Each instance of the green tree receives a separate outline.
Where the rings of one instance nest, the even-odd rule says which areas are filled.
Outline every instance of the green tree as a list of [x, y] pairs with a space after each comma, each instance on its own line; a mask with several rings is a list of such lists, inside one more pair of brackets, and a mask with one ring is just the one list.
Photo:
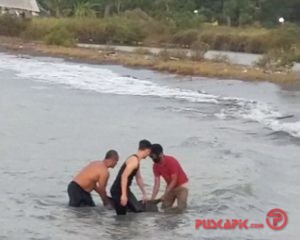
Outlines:
[[228, 0], [224, 2], [224, 8], [223, 10], [225, 15], [227, 19], [227, 24], [231, 26], [238, 26], [242, 25], [246, 23], [250, 23], [254, 20], [253, 18], [255, 11], [255, 1], [251, 0]]
[[65, 9], [66, 1], [64, 0], [40, 0], [38, 1], [41, 6], [48, 11], [48, 13], [52, 15], [53, 16], [57, 17], [61, 17], [62, 16]]
[[73, 15], [78, 16], [90, 16], [96, 13], [100, 16], [108, 17], [115, 13], [120, 14], [128, 10], [141, 9], [149, 15], [165, 19], [176, 16], [175, 22], [181, 22], [180, 18], [184, 19], [185, 23], [188, 17], [192, 17], [193, 12], [197, 9], [199, 15], [204, 16], [207, 21], [213, 22], [217, 19], [220, 24], [227, 24], [233, 26], [238, 26], [255, 22], [260, 22], [261, 24], [271, 26], [278, 23], [278, 18], [283, 17], [287, 20], [293, 22], [300, 22], [300, 16], [299, 12], [300, 6], [300, 0], [184, 0], [98, 0], [38, 0], [40, 6], [44, 9], [51, 15], [57, 17], [69, 16]]
[[96, 13], [91, 2], [87, 1], [79, 1], [76, 5], [75, 3], [74, 12], [74, 16], [77, 17], [81, 17], [79, 18], [86, 17], [95, 17], [96, 15]]

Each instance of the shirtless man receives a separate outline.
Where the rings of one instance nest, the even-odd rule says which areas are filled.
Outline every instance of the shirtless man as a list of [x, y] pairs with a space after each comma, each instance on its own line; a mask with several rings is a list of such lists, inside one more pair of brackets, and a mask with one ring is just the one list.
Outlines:
[[163, 177], [167, 185], [167, 186], [163, 195], [160, 199], [162, 200], [162, 207], [166, 209], [171, 208], [177, 199], [177, 209], [181, 211], [185, 209], [187, 205], [188, 191], [188, 179], [185, 173], [180, 164], [174, 157], [164, 154], [162, 146], [159, 144], [152, 144], [152, 150], [150, 156], [154, 162], [153, 167], [153, 171], [155, 179], [155, 183], [153, 188], [152, 199], [154, 200], [159, 192], [160, 186], [160, 177]]
[[143, 211], [140, 204], [130, 189], [131, 184], [134, 177], [136, 178], [136, 181], [143, 195], [143, 200], [147, 200], [146, 192], [144, 187], [144, 183], [139, 168], [141, 160], [149, 156], [151, 149], [151, 143], [147, 140], [141, 140], [139, 143], [139, 147], [137, 153], [130, 156], [124, 163], [120, 169], [118, 174], [111, 188], [111, 195], [114, 202], [114, 205], [117, 215], [125, 215], [128, 209], [134, 212], [139, 212]]
[[107, 181], [108, 183], [109, 173], [108, 168], [114, 168], [119, 158], [118, 154], [115, 150], [111, 150], [106, 153], [105, 159], [101, 161], [94, 161], [87, 165], [73, 180], [68, 187], [69, 205], [73, 207], [90, 206], [96, 206], [91, 196], [91, 191], [95, 190], [100, 196], [105, 207], [111, 208], [111, 203], [107, 196], [106, 189]]

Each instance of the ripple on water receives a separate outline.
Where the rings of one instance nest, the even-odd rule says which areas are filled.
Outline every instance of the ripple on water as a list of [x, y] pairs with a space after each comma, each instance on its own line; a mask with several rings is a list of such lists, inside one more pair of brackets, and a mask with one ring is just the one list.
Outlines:
[[49, 214], [43, 215], [32, 215], [34, 214], [30, 215], [31, 218], [32, 216], [32, 218], [44, 221], [55, 221], [58, 219], [54, 216]]
[[54, 204], [52, 203], [51, 202], [39, 199], [35, 199], [34, 201], [36, 205], [41, 206], [50, 206]]
[[[266, 240], [266, 238], [260, 238], [244, 237], [234, 237], [235, 240]], [[214, 236], [216, 237], [208, 237], [202, 236], [202, 238], [200, 239], [207, 240], [224, 240], [224, 237]]]
[[217, 189], [211, 192], [210, 194], [213, 196], [219, 197], [231, 195], [237, 196], [237, 195], [246, 197], [250, 197], [254, 196], [254, 191], [252, 185], [249, 183], [245, 184], [236, 184], [231, 186], [231, 187], [224, 189]]
[[193, 136], [195, 137], [190, 137], [185, 139], [180, 145], [179, 147], [194, 147], [204, 143], [205, 145], [209, 145], [209, 142], [206, 142], [202, 141], [199, 137]]
[[125, 216], [115, 216], [113, 212], [109, 212], [106, 218], [103, 218], [103, 226], [105, 226], [105, 236], [109, 239], [123, 239], [121, 238], [130, 239], [134, 239], [138, 238], [142, 239], [146, 235], [148, 235], [147, 232], [150, 233], [157, 230], [157, 226], [154, 221], [155, 221], [155, 214], [141, 213], [139, 214], [129, 213]]
[[287, 145], [291, 144], [300, 145], [300, 138], [296, 138], [292, 136], [288, 133], [284, 131], [276, 131], [268, 134], [266, 136], [274, 141], [279, 142], [277, 143]]
[[50, 240], [53, 238], [49, 237], [30, 237], [29, 240]]
[[219, 142], [218, 138], [214, 138], [213, 140], [209, 140], [201, 139], [200, 137], [196, 136], [191, 136], [193, 137], [189, 137], [183, 140], [178, 146], [174, 146], [175, 148], [178, 147], [193, 147], [202, 146], [215, 148], [217, 147], [219, 148], [223, 146], [223, 143]]
[[3, 171], [3, 175], [4, 174], [8, 176], [14, 177], [26, 175], [33, 173], [35, 171]]
[[237, 184], [224, 188], [217, 189], [211, 190], [208, 193], [201, 196], [201, 203], [204, 203], [199, 205], [199, 202], [191, 202], [190, 209], [193, 213], [199, 212], [202, 214], [208, 214], [212, 213], [219, 214], [224, 214], [229, 212], [227, 211], [232, 211], [236, 212], [237, 208], [245, 210], [245, 211], [254, 210], [254, 209], [259, 210], [258, 205], [256, 208], [251, 202], [253, 201], [253, 197], [255, 197], [254, 191], [252, 185], [248, 183], [243, 183], [241, 184]]
[[232, 156], [236, 158], [241, 158], [242, 156], [242, 154], [238, 152], [235, 152], [230, 149], [223, 149], [225, 150], [221, 150], [221, 153], [228, 156]]
[[21, 198], [16, 198], [14, 197], [10, 199], [13, 201], [18, 205], [24, 204], [26, 202]]

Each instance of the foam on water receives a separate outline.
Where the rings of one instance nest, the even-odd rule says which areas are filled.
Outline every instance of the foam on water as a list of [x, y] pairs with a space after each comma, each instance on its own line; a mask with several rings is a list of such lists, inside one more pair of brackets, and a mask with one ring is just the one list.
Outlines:
[[0, 54], [0, 70], [8, 70], [15, 71], [18, 77], [46, 82], [54, 84], [62, 84], [77, 89], [96, 91], [100, 93], [104, 93], [124, 95], [149, 96], [173, 99], [184, 100], [189, 102], [214, 104], [223, 105], [222, 111], [214, 115], [221, 119], [225, 119], [229, 117], [241, 118], [262, 123], [269, 128], [275, 131], [283, 131], [295, 137], [300, 137], [300, 122], [284, 122], [277, 119], [284, 116], [275, 108], [267, 104], [260, 102], [238, 98], [230, 97], [222, 97], [191, 90], [159, 85], [154, 82], [120, 75], [102, 66], [67, 62], [59, 60], [35, 58], [25, 58], [4, 54]]

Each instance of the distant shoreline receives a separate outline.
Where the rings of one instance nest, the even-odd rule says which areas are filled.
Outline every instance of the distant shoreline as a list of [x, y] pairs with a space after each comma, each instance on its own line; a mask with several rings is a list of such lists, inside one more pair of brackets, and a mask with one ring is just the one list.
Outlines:
[[70, 60], [81, 61], [98, 64], [117, 64], [132, 67], [136, 67], [162, 71], [182, 75], [199, 76], [223, 79], [233, 79], [251, 81], [266, 81], [285, 86], [300, 86], [300, 72], [292, 72], [288, 73], [280, 72], [267, 72], [262, 69], [255, 68], [255, 67], [215, 61], [206, 59], [199, 61], [195, 61], [188, 59], [182, 59], [167, 56], [163, 58], [161, 56], [150, 54], [142, 48], [140, 48], [136, 51], [120, 51], [116, 48], [109, 46], [105, 49], [95, 49], [79, 47], [69, 47], [53, 46], [47, 45], [41, 42], [25, 41], [20, 38], [0, 37], [0, 50], [7, 51], [16, 54], [23, 54], [56, 57], [61, 57]]
[[[161, 51], [166, 50], [172, 52], [176, 55], [176, 53], [180, 52], [184, 52], [187, 56], [191, 56], [193, 54], [193, 50], [185, 48], [171, 48], [173, 47], [166, 48], [160, 47], [130, 46], [114, 45], [94, 44], [90, 44], [80, 43], [75, 46], [82, 48], [94, 49], [103, 50], [107, 49], [108, 47], [112, 48], [117, 51], [123, 52], [127, 52], [132, 53], [140, 51], [146, 51], [150, 53], [148, 54], [154, 55], [158, 55]], [[205, 60], [213, 60], [219, 57], [223, 57], [228, 60], [230, 64], [243, 65], [243, 66], [254, 67], [255, 62], [259, 61], [260, 58], [264, 56], [262, 54], [242, 52], [222, 51], [218, 50], [208, 50], [204, 56]], [[300, 73], [300, 63], [296, 61], [294, 67], [290, 70], [295, 71]]]

